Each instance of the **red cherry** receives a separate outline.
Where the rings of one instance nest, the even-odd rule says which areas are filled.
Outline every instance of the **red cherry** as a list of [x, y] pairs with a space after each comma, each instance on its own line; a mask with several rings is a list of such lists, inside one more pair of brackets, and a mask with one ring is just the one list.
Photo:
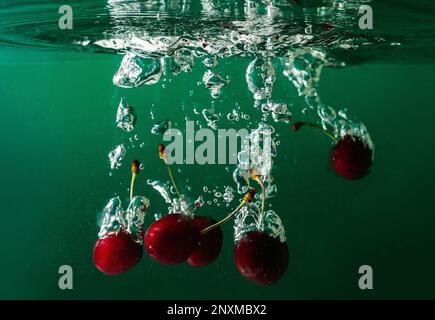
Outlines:
[[372, 151], [368, 145], [359, 137], [354, 137], [347, 135], [338, 141], [332, 151], [331, 160], [332, 165], [336, 172], [342, 176], [349, 179], [359, 179], [368, 174], [372, 165]]
[[[188, 264], [195, 267], [207, 265], [214, 261], [219, 255], [221, 250], [222, 244], [222, 240], [223, 236], [221, 228], [218, 227], [204, 234], [200, 235], [193, 252], [190, 256], [187, 261]], [[207, 217], [199, 216], [194, 217], [194, 222], [198, 230], [200, 231], [216, 223], [216, 221]]]
[[257, 231], [252, 231], [245, 234], [236, 244], [234, 252], [234, 258], [238, 270], [244, 277], [253, 282], [260, 285], [270, 285], [278, 281], [286, 271], [289, 257], [287, 244], [263, 232]]
[[150, 257], [163, 264], [176, 264], [185, 261], [192, 254], [199, 237], [199, 231], [195, 224], [193, 219], [183, 214], [177, 214], [169, 214], [153, 223], [148, 229], [145, 236], [145, 247]]
[[121, 231], [117, 234], [112, 234], [104, 238], [97, 240], [94, 246], [93, 253], [93, 260], [97, 269], [108, 275], [116, 275], [125, 272], [136, 265], [141, 259], [143, 254], [143, 250], [141, 244], [137, 243], [130, 234], [123, 231]]

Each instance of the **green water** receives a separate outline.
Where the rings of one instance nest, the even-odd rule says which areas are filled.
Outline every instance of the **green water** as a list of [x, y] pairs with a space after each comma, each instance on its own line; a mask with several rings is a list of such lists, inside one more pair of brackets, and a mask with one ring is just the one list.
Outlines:
[[[136, 186], [136, 193], [146, 195], [152, 202], [144, 226], [153, 223], [153, 213], [165, 213], [167, 206], [157, 192], [146, 184], [146, 179], [167, 181], [166, 169], [156, 155], [156, 147], [163, 137], [149, 133], [156, 120], [172, 119], [174, 127], [184, 128], [185, 118], [204, 121], [193, 109], [210, 107], [213, 101], [216, 110], [226, 115], [237, 104], [251, 116], [250, 124], [261, 121], [261, 111], [253, 108], [253, 97], [246, 87], [245, 71], [252, 58], [235, 56], [221, 59], [216, 70], [231, 80], [218, 99], [212, 99], [208, 90], [200, 82], [206, 68], [199, 62], [192, 70], [155, 85], [129, 89], [116, 88], [111, 80], [122, 59], [122, 55], [4, 47], [0, 47], [0, 90], [2, 117], [0, 166], [2, 170], [0, 182], [2, 229], [0, 236], [0, 298], [49, 299], [182, 299], [215, 299], [396, 298], [435, 298], [435, 265], [434, 234], [435, 220], [432, 207], [433, 186], [435, 181], [435, 130], [433, 126], [433, 88], [434, 60], [416, 60], [405, 54], [396, 59], [378, 59], [341, 68], [324, 68], [317, 89], [324, 103], [339, 108], [347, 107], [349, 113], [367, 126], [376, 148], [372, 172], [360, 181], [349, 181], [338, 176], [327, 166], [331, 143], [315, 130], [292, 131], [289, 124], [271, 122], [279, 134], [280, 143], [272, 172], [279, 192], [270, 202], [285, 226], [290, 255], [289, 267], [283, 278], [271, 287], [259, 287], [242, 278], [234, 265], [232, 223], [223, 226], [224, 240], [222, 251], [217, 261], [206, 267], [192, 268], [187, 265], [165, 266], [153, 261], [145, 254], [139, 265], [123, 275], [108, 277], [96, 270], [92, 262], [92, 249], [98, 233], [97, 216], [109, 199], [116, 194], [126, 201], [130, 179], [130, 161], [136, 158], [145, 164]], [[176, 165], [177, 178], [184, 192], [193, 198], [201, 196], [203, 186], [234, 186], [231, 166], [219, 165]], [[115, 116], [119, 101], [123, 95], [136, 109], [138, 118], [135, 130], [130, 134], [116, 129]], [[288, 80], [279, 76], [272, 91], [274, 100], [294, 103], [290, 111], [297, 113], [302, 101]], [[135, 147], [129, 148], [121, 169], [110, 171], [107, 153], [121, 142], [131, 146], [130, 137]], [[74, 270], [74, 290], [59, 290], [58, 267], [69, 264]], [[367, 264], [373, 267], [374, 290], [360, 290], [358, 268]], [[197, 212], [218, 219], [224, 217], [230, 208], [205, 205]], [[235, 126], [224, 119], [218, 123], [222, 128]]]

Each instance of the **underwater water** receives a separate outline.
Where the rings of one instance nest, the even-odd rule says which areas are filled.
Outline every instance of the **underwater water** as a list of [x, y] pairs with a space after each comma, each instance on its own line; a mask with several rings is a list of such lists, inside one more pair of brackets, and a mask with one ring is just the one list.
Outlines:
[[[58, 28], [60, 3], [37, 1], [0, 1], [0, 90], [2, 118], [1, 131], [0, 184], [3, 226], [0, 236], [0, 298], [49, 299], [201, 299], [435, 298], [435, 220], [431, 199], [435, 180], [434, 75], [435, 71], [435, 3], [429, 0], [375, 1], [289, 1], [211, 1], [105, 1], [96, 0], [71, 2], [74, 23], [71, 31]], [[276, 237], [285, 237], [290, 255], [287, 272], [275, 285], [262, 287], [245, 280], [237, 271], [233, 259], [234, 235], [242, 228], [230, 222], [222, 226], [224, 238], [220, 257], [208, 266], [193, 268], [186, 264], [171, 266], [158, 264], [145, 253], [139, 264], [124, 274], [108, 277], [94, 268], [92, 250], [102, 222], [102, 211], [110, 199], [118, 196], [126, 209], [128, 204], [132, 160], [137, 159], [143, 164], [136, 181], [135, 194], [145, 196], [151, 201], [144, 221], [145, 229], [172, 206], [162, 196], [166, 190], [173, 199], [166, 167], [158, 156], [157, 147], [162, 141], [165, 125], [184, 131], [189, 119], [198, 128], [229, 128], [253, 130], [266, 127], [273, 131], [272, 169], [267, 174], [267, 210], [273, 210]], [[202, 199], [195, 213], [221, 220], [236, 207], [249, 186], [259, 186], [242, 178], [245, 167], [240, 164], [174, 164], [172, 168], [182, 193], [190, 200]], [[290, 125], [298, 120], [314, 122], [338, 137], [350, 132], [360, 135], [375, 150], [372, 171], [361, 180], [347, 180], [335, 173], [328, 162], [333, 143], [319, 131], [306, 128], [294, 133]], [[368, 4], [373, 8], [374, 30], [362, 30], [358, 27], [359, 7]], [[62, 291], [58, 285], [61, 265], [70, 265], [74, 272], [74, 289]], [[373, 269], [373, 290], [360, 290], [358, 267], [369, 264]], [[131, 118], [126, 104], [134, 107], [135, 121]], [[261, 206], [258, 195], [252, 206]]]

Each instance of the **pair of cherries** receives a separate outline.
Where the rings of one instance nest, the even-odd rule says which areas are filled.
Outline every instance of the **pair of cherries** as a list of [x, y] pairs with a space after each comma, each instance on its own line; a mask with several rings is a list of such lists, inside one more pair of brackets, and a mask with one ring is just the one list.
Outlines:
[[[215, 260], [220, 253], [222, 242], [222, 230], [217, 228], [203, 235], [200, 235], [200, 230], [216, 222], [206, 217], [200, 217], [190, 218], [183, 214], [169, 214], [153, 223], [148, 230], [145, 236], [145, 248], [150, 256], [159, 262], [165, 264], [176, 264], [186, 261], [192, 266], [203, 266], [208, 264]], [[126, 272], [137, 264], [142, 259], [143, 253], [141, 242], [136, 239], [129, 233], [122, 228], [118, 233], [113, 233], [96, 241], [93, 253], [93, 261], [98, 270], [109, 275], [115, 275]]]
[[210, 218], [201, 216], [197, 216], [193, 218], [181, 213], [173, 213], [165, 216], [153, 223], [149, 228], [145, 236], [145, 248], [150, 257], [161, 263], [170, 265], [177, 264], [187, 261], [188, 264], [195, 267], [208, 265], [216, 259], [221, 251], [223, 235], [220, 226], [204, 234], [200, 234], [202, 230], [216, 223], [216, 221]]
[[332, 148], [330, 161], [333, 168], [338, 174], [345, 178], [353, 180], [361, 179], [369, 173], [372, 166], [373, 156], [373, 151], [364, 140], [360, 137], [348, 134], [337, 140], [333, 135], [316, 124], [301, 122], [295, 122], [292, 126], [293, 131], [298, 131], [303, 126], [307, 125], [319, 129], [333, 139], [335, 143], [334, 147]]

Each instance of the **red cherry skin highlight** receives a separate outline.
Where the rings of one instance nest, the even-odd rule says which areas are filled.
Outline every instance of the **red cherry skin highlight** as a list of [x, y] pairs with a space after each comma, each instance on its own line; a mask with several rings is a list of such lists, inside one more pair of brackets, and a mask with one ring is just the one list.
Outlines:
[[163, 264], [177, 264], [186, 261], [192, 253], [199, 238], [199, 231], [195, 224], [193, 219], [183, 214], [175, 213], [173, 214], [169, 214], [154, 222], [148, 229], [145, 236], [145, 248], [149, 256], [155, 260]]
[[237, 243], [234, 250], [234, 256], [236, 267], [243, 277], [259, 285], [270, 285], [275, 283], [283, 276], [287, 269], [289, 256], [287, 243], [279, 241], [279, 238], [274, 238], [263, 232], [257, 231], [252, 231], [245, 234]]
[[[187, 260], [188, 264], [194, 267], [203, 266], [207, 265], [214, 261], [219, 255], [221, 250], [223, 238], [222, 228], [218, 227], [204, 234], [200, 235], [193, 252]], [[194, 222], [199, 231], [199, 232], [207, 227], [212, 225], [217, 222], [213, 219], [201, 216], [197, 216], [194, 218]]]
[[94, 246], [93, 253], [93, 262], [97, 269], [108, 275], [115, 275], [123, 273], [135, 266], [141, 259], [143, 255], [143, 250], [142, 245], [136, 242], [130, 234], [124, 231], [121, 231], [117, 234], [111, 234], [104, 238], [97, 240]]
[[331, 163], [335, 171], [340, 175], [348, 179], [356, 180], [362, 178], [368, 174], [372, 165], [372, 159], [373, 153], [369, 146], [359, 137], [354, 137], [347, 135], [338, 141], [332, 150], [331, 157]]

